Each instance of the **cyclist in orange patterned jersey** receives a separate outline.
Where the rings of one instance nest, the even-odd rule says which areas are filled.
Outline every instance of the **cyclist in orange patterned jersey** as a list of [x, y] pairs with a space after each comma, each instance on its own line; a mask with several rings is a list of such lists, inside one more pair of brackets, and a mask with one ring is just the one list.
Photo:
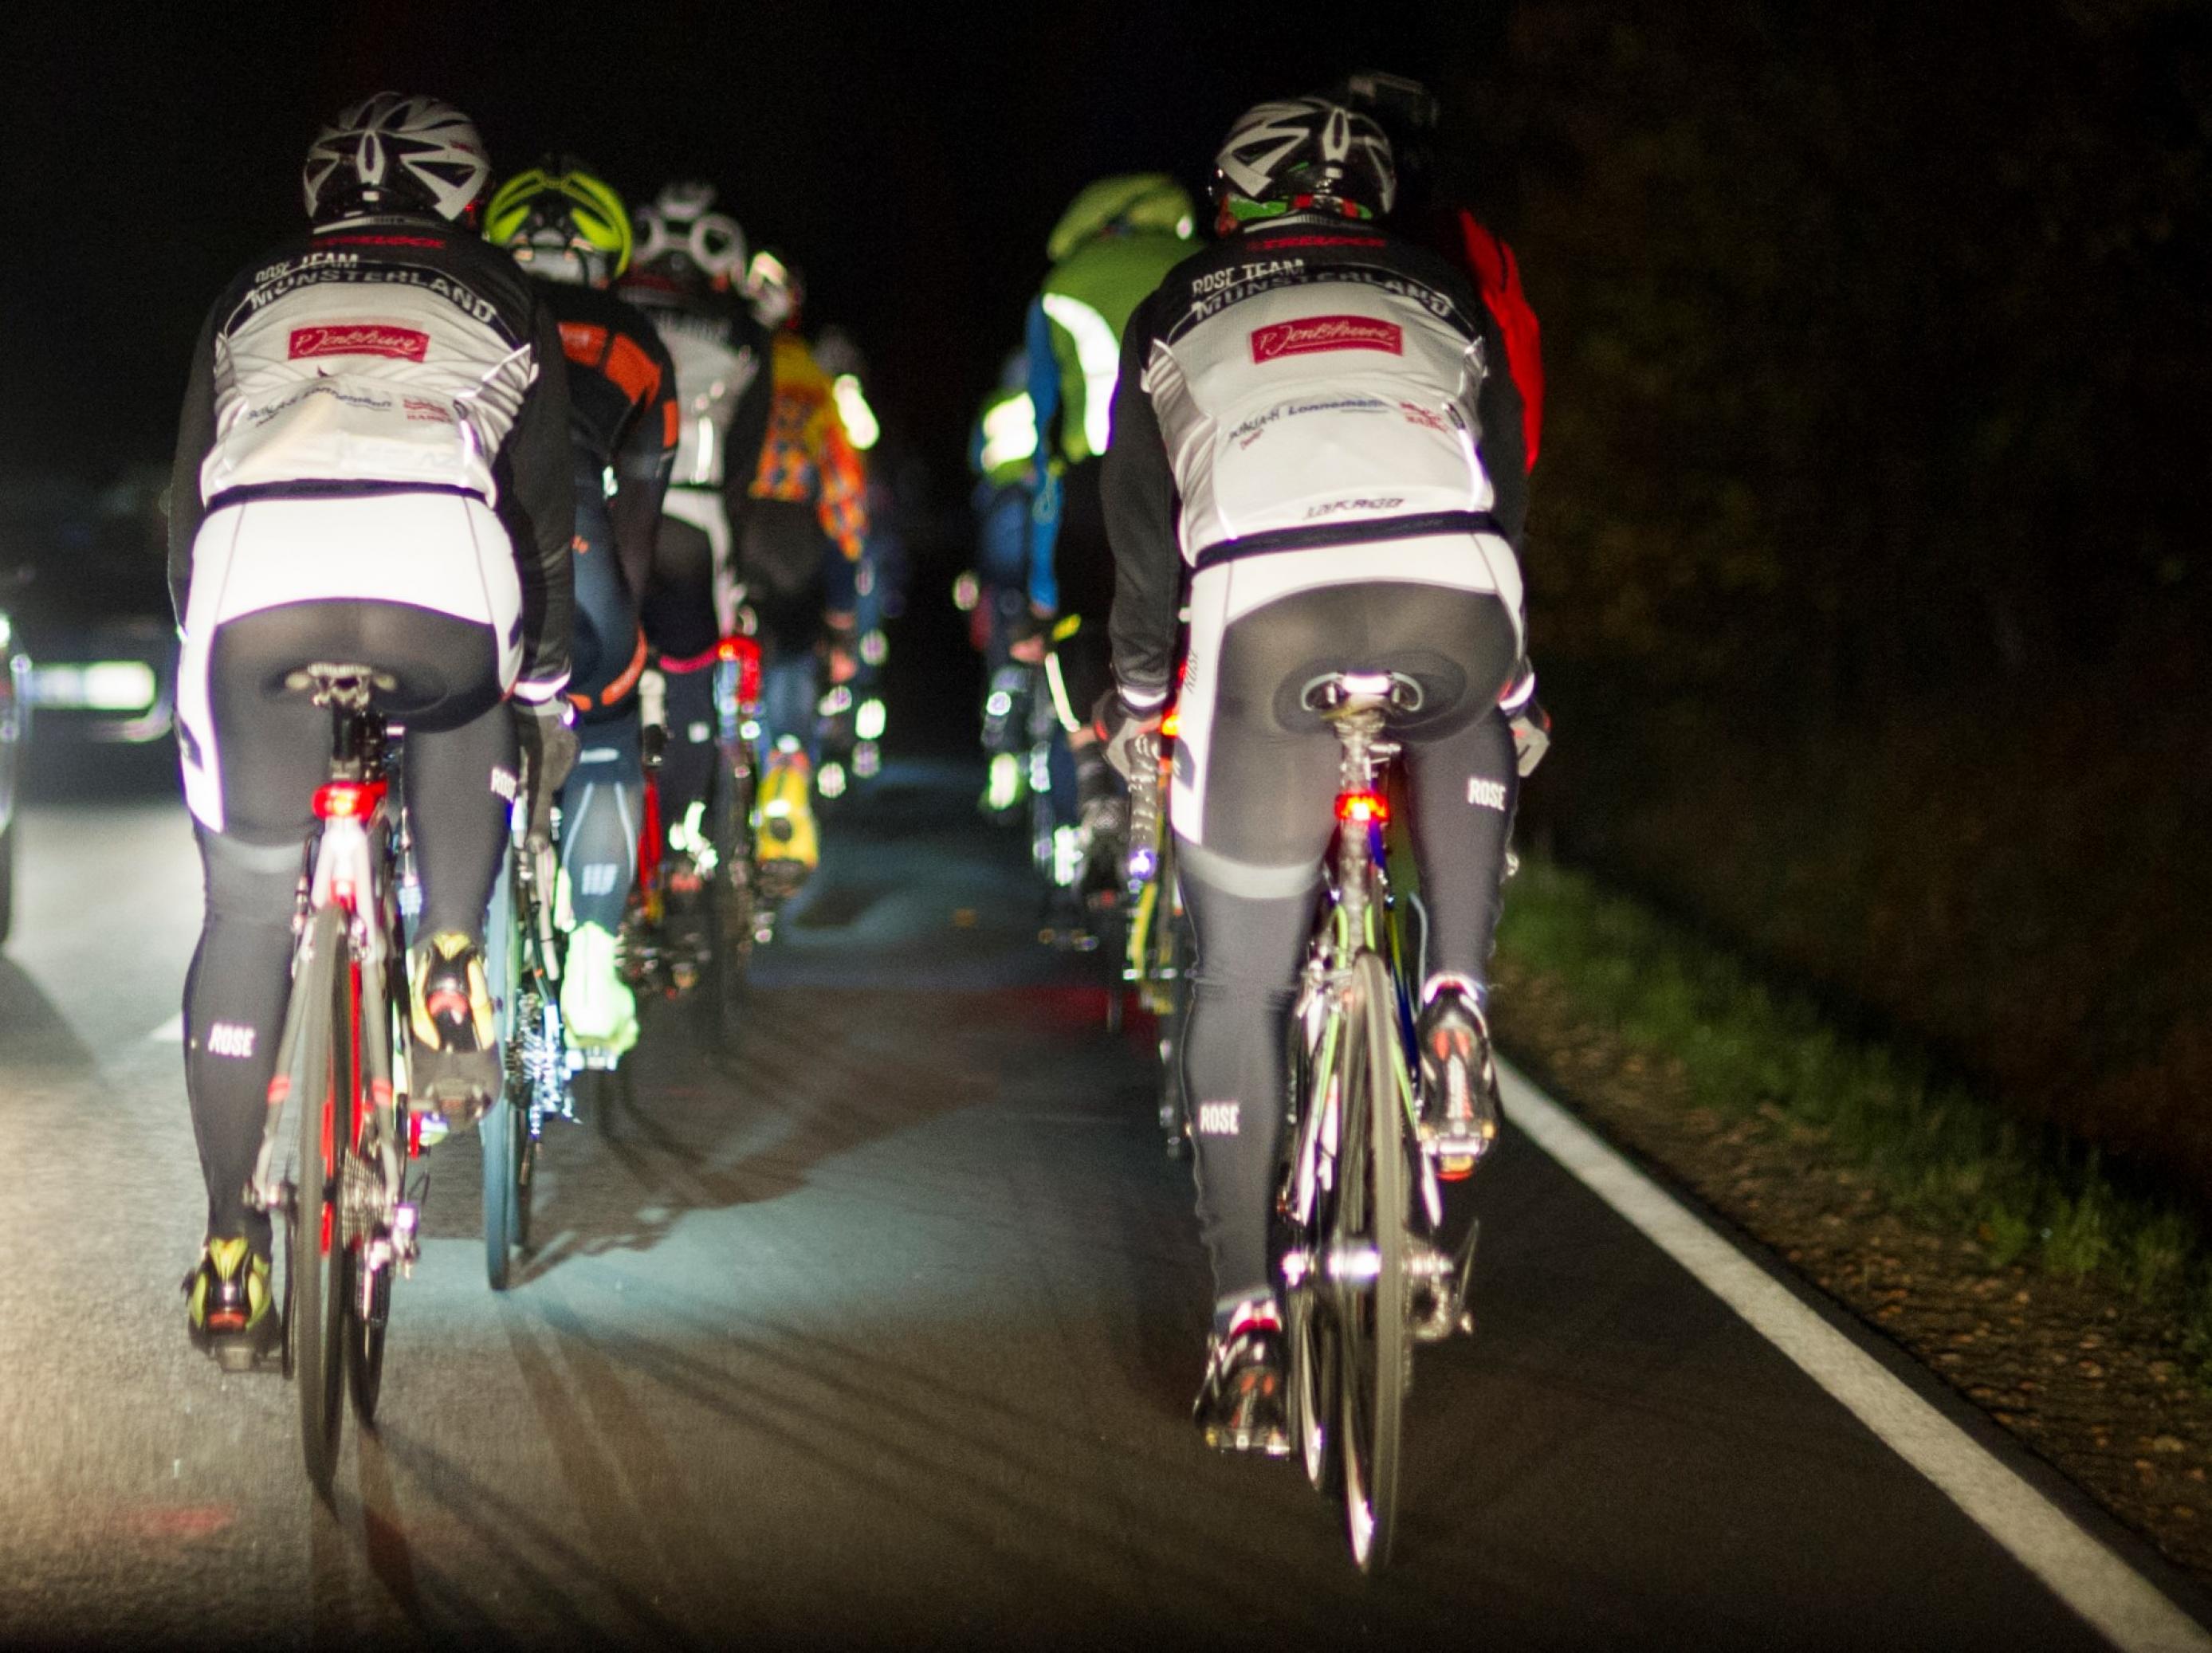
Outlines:
[[855, 576], [867, 529], [865, 464], [849, 440], [836, 404], [833, 384], [797, 330], [805, 288], [798, 272], [772, 252], [754, 258], [747, 284], [757, 318], [774, 332], [770, 422], [739, 543], [739, 572], [761, 626], [764, 653], [760, 852], [764, 874], [791, 885], [804, 878], [819, 860], [811, 804], [818, 656], [825, 656], [831, 682], [847, 682], [854, 673]]

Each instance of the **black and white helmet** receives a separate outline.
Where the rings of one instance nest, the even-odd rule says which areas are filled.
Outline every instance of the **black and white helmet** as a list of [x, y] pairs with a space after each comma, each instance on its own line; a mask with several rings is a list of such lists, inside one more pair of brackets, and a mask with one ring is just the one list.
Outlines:
[[1361, 208], [1377, 216], [1389, 211], [1396, 198], [1395, 167], [1389, 140], [1372, 117], [1319, 96], [1263, 102], [1249, 110], [1236, 123], [1217, 154], [1214, 191], [1218, 201], [1232, 196], [1261, 204], [1305, 198]]
[[742, 228], [731, 216], [712, 209], [717, 195], [713, 185], [700, 181], [681, 181], [665, 186], [653, 204], [638, 210], [633, 215], [637, 243], [633, 262], [638, 268], [682, 282], [690, 277], [702, 277], [719, 290], [742, 282], [749, 253]]
[[382, 91], [344, 109], [319, 133], [307, 155], [302, 173], [304, 200], [310, 219], [319, 223], [363, 213], [409, 212], [434, 215], [451, 222], [471, 222], [489, 183], [491, 170], [480, 136], [468, 116], [439, 100]]

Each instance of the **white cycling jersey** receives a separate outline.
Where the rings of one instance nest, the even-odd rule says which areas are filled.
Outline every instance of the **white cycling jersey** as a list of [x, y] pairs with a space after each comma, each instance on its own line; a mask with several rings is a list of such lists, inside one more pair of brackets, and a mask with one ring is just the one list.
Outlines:
[[1413, 298], [1369, 281], [1322, 278], [1266, 289], [1217, 308], [1154, 342], [1144, 376], [1182, 501], [1180, 543], [1192, 562], [1210, 545], [1268, 531], [1441, 512], [1487, 512], [1496, 496], [1476, 447], [1475, 399], [1483, 377], [1480, 344]]
[[495, 306], [451, 275], [417, 264], [364, 260], [346, 250], [316, 251], [262, 270], [214, 337], [215, 441], [201, 465], [202, 496], [211, 502], [234, 488], [279, 489], [289, 484], [372, 482], [458, 489], [496, 500], [493, 466], [538, 370], [529, 338], [518, 337]]

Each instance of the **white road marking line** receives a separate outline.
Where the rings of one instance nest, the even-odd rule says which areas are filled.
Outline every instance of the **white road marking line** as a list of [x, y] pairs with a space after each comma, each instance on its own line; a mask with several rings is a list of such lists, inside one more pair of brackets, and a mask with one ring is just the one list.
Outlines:
[[1502, 1060], [1498, 1068], [1508, 1117], [1520, 1130], [1698, 1280], [1905, 1460], [2088, 1624], [2124, 1653], [2212, 1653], [2212, 1634], [2027, 1483], [1554, 1103]]
[[167, 1021], [150, 1031], [147, 1036], [149, 1042], [175, 1044], [181, 1044], [184, 1037], [184, 1024], [180, 1011]]

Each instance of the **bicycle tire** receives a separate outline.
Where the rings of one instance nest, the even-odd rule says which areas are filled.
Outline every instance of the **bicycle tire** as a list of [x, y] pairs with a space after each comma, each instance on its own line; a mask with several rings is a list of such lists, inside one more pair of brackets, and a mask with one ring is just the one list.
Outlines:
[[1387, 1563], [1395, 1532], [1401, 1461], [1403, 1407], [1410, 1358], [1407, 1294], [1407, 1205], [1408, 1183], [1403, 1112], [1391, 1060], [1398, 1035], [1389, 973], [1380, 956], [1363, 951], [1352, 967], [1354, 1050], [1346, 1066], [1337, 1206], [1331, 1247], [1338, 1255], [1373, 1247], [1375, 1266], [1372, 1284], [1340, 1293], [1345, 1310], [1338, 1322], [1341, 1461], [1345, 1505], [1354, 1559], [1365, 1573]]
[[752, 806], [753, 775], [749, 761], [726, 757], [715, 770], [711, 841], [717, 860], [708, 887], [708, 947], [702, 1000], [710, 1038], [718, 1053], [732, 1054], [741, 1030], [756, 922], [750, 818]]
[[619, 1069], [586, 1067], [576, 1072], [573, 1083], [576, 1103], [586, 1111], [601, 1139], [611, 1142], [616, 1139], [614, 1115], [620, 1095], [617, 1083]]
[[333, 1272], [326, 1263], [343, 1253], [329, 1231], [335, 1224], [336, 1159], [331, 1124], [338, 1088], [331, 1010], [332, 981], [343, 962], [343, 913], [328, 906], [316, 914], [310, 933], [307, 981], [295, 983], [295, 992], [308, 994], [291, 1090], [296, 1107], [297, 1152], [293, 1218], [293, 1258], [296, 1277], [297, 1330], [295, 1355], [303, 1454], [310, 1482], [327, 1496], [335, 1471], [344, 1371], [340, 1351], [343, 1306], [331, 1289]]
[[[331, 1276], [342, 1313], [346, 1386], [356, 1419], [362, 1426], [373, 1430], [380, 1396], [386, 1339], [386, 1324], [362, 1311], [359, 1279], [363, 1235], [344, 1230], [343, 1210], [340, 1221], [342, 1246], [335, 1248]], [[362, 1080], [374, 1067], [367, 1060], [368, 1024], [362, 995], [354, 990], [352, 969], [340, 970], [334, 991], [333, 1024], [339, 1036], [334, 1044], [335, 1070], [349, 1078], [349, 1089], [363, 1110], [376, 1105], [373, 1096], [362, 1093]], [[359, 1153], [363, 1130], [354, 1124], [349, 1107], [349, 1124], [352, 1128], [340, 1162]], [[381, 1285], [388, 1313], [389, 1275]]]
[[518, 1110], [512, 1094], [516, 1083], [511, 1077], [506, 1091], [489, 1109], [478, 1125], [482, 1157], [483, 1231], [487, 1283], [494, 1291], [507, 1290], [510, 1279], [512, 1238], [516, 1221], [514, 1201], [517, 1176], [514, 1158], [514, 1125]]
[[539, 1143], [532, 1133], [527, 1109], [518, 1109], [514, 1127], [517, 1146], [517, 1168], [510, 1238], [515, 1249], [527, 1250], [531, 1244], [534, 1176]]
[[512, 1154], [516, 1096], [529, 1082], [514, 1054], [523, 1038], [522, 950], [518, 944], [514, 896], [514, 851], [503, 856], [490, 904], [486, 932], [486, 968], [500, 1015], [501, 1046], [504, 1060], [504, 1089], [477, 1125], [481, 1148], [482, 1223], [487, 1281], [492, 1291], [505, 1291], [510, 1278], [510, 1243], [515, 1218], [513, 1202], [516, 1176]]

